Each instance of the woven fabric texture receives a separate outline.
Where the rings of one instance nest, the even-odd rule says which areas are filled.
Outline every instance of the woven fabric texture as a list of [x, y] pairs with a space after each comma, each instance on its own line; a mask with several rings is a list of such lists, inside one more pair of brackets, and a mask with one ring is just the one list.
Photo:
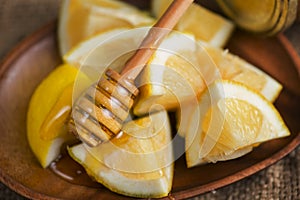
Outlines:
[[[203, 200], [208, 199], [213, 200], [238, 199], [249, 200], [260, 199], [258, 200], [285, 199], [289, 199], [293, 200], [300, 199], [300, 149], [299, 147], [286, 157], [275, 164], [260, 172], [240, 181], [225, 187], [194, 198], [192, 199]], [[0, 7], [0, 59], [3, 59], [10, 49], [18, 43], [43, 25], [56, 18], [59, 11], [59, 6], [60, 0], [1, 0]], [[298, 23], [291, 27], [285, 34], [294, 45], [300, 55], [300, 24]], [[7, 188], [4, 184], [0, 183], [0, 199], [7, 200], [12, 200], [27, 199]]]

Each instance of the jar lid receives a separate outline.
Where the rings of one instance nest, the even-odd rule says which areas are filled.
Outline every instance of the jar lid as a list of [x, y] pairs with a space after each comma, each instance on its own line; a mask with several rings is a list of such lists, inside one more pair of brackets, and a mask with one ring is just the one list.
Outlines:
[[269, 35], [273, 35], [284, 30], [290, 26], [296, 19], [297, 13], [298, 0], [217, 0], [217, 1], [221, 8], [225, 13], [229, 17], [240, 27], [249, 31], [257, 33]]

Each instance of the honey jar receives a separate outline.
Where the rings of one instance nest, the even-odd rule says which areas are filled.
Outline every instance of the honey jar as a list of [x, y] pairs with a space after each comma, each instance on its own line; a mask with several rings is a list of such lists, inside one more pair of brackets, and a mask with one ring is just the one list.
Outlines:
[[267, 35], [273, 35], [277, 33], [285, 30], [294, 23], [297, 17], [297, 12], [299, 5], [298, 5], [300, 0], [217, 0], [219, 5], [226, 15], [234, 21], [240, 28], [256, 33]]

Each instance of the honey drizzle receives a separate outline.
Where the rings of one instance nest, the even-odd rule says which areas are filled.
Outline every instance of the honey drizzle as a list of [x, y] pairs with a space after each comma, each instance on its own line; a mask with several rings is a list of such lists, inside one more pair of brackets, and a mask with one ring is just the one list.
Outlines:
[[57, 159], [50, 164], [49, 169], [56, 175], [66, 181], [73, 184], [78, 185], [96, 188], [100, 188], [103, 187], [99, 182], [98, 184], [95, 180], [94, 182], [91, 177], [89, 177], [84, 168], [78, 163], [71, 158], [68, 154], [66, 148], [57, 158]]

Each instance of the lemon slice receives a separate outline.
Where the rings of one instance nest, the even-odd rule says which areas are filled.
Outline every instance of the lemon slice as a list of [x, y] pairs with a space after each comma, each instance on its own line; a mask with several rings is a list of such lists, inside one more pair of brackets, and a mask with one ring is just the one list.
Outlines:
[[[206, 87], [207, 84], [220, 77], [217, 68], [205, 51], [196, 40], [193, 35], [176, 32], [172, 32], [161, 44], [143, 71], [137, 84], [139, 86], [140, 94], [139, 99], [137, 99], [134, 108], [134, 114], [139, 115], [143, 115], [153, 109], [154, 105], [161, 105], [156, 108], [164, 108], [168, 110], [174, 110], [180, 107], [180, 103], [187, 101], [196, 101], [199, 97], [201, 93]], [[209, 66], [206, 70], [199, 64], [199, 60], [205, 60]]]
[[[230, 53], [228, 50], [224, 50], [220, 48], [216, 48], [209, 44], [201, 42], [201, 45], [206, 51], [218, 68], [220, 72], [222, 79], [229, 80], [233, 80], [244, 84], [255, 90], [260, 93], [270, 101], [274, 102], [277, 98], [282, 89], [282, 85], [277, 81], [264, 72], [258, 68], [239, 57]], [[201, 65], [207, 65], [206, 61], [203, 59], [199, 60]]]
[[153, 20], [147, 13], [143, 12], [132, 6], [123, 2], [115, 0], [63, 0], [61, 6], [59, 18], [58, 35], [60, 52], [62, 56], [66, 53], [73, 47], [80, 42], [98, 33], [118, 28], [130, 28], [144, 26], [148, 26], [153, 24]]
[[[122, 42], [123, 38], [119, 39], [117, 37], [130, 29], [122, 28], [118, 28], [120, 29], [111, 30], [100, 33], [96, 35], [81, 42], [73, 48], [66, 54], [63, 56], [64, 62], [74, 65], [74, 66], [79, 67], [82, 65], [95, 66], [104, 66], [109, 63], [104, 62], [106, 61], [107, 53], [104, 51], [112, 51], [118, 48], [122, 48], [124, 45]], [[130, 39], [130, 37], [125, 37], [124, 39]], [[103, 48], [102, 45], [106, 45]], [[117, 53], [116, 56], [117, 58]]]
[[[272, 102], [276, 100], [280, 93], [282, 89], [282, 85], [270, 76], [258, 68], [239, 57], [230, 53], [228, 50], [224, 50], [220, 48], [214, 47], [208, 43], [200, 42], [201, 47], [203, 47], [208, 56], [212, 59], [205, 59], [199, 54], [200, 56], [198, 60], [199, 64], [201, 66], [202, 71], [207, 71], [211, 70], [215, 66], [211, 66], [212, 61], [219, 71], [220, 75], [223, 80], [232, 80], [244, 84], [249, 87], [261, 94], [268, 100]], [[178, 110], [177, 115], [177, 128], [181, 127], [178, 133], [184, 138], [186, 128], [190, 120], [188, 112], [192, 109], [193, 105], [185, 105], [184, 110]]]
[[[232, 22], [224, 18], [217, 14], [212, 12], [201, 6], [195, 3], [194, 2], [180, 20], [176, 26], [175, 29], [181, 32], [187, 33], [194, 34], [197, 40], [202, 40], [209, 43], [214, 46], [219, 47], [223, 47], [233, 32], [234, 26]], [[160, 17], [168, 7], [171, 4], [172, 0], [152, 0], [152, 12], [155, 17]]]
[[230, 81], [217, 81], [209, 86], [207, 90], [202, 95], [199, 102], [199, 110], [202, 112], [191, 112], [191, 118], [196, 119], [191, 122], [190, 127], [198, 127], [196, 134], [191, 128], [187, 127], [186, 142], [186, 159], [188, 167], [192, 167], [205, 162], [216, 162], [222, 160], [226, 160], [235, 158], [250, 152], [252, 148], [263, 142], [278, 138], [285, 137], [290, 135], [289, 131], [280, 115], [274, 106], [260, 94], [246, 86], [236, 82]]
[[111, 190], [117, 193], [135, 197], [154, 198], [167, 196], [171, 189], [173, 174], [173, 156], [171, 140], [171, 132], [167, 113], [163, 111], [128, 123], [124, 125], [124, 133], [108, 143], [104, 143], [95, 149], [90, 149], [82, 144], [68, 149], [72, 158], [84, 166], [88, 174], [96, 180]]
[[107, 67], [111, 68], [117, 71], [122, 70], [126, 62], [133, 54], [139, 47], [145, 35], [149, 31], [150, 27], [140, 27], [142, 28], [131, 29], [121, 28], [107, 31], [96, 35], [80, 43], [67, 53], [63, 58], [64, 62], [72, 65], [77, 67], [81, 72], [86, 74], [92, 81], [97, 81]]
[[[65, 90], [71, 83], [72, 85], [77, 75], [78, 70], [76, 68], [69, 65], [63, 65], [58, 67], [49, 75], [43, 81], [38, 87], [35, 91], [30, 101], [29, 107], [27, 115], [27, 136], [31, 149], [38, 159], [40, 163], [43, 167], [47, 167], [59, 154], [61, 145], [67, 140], [72, 139], [71, 135], [68, 134], [64, 122], [58, 121], [51, 125], [55, 127], [50, 129], [55, 132], [50, 132], [51, 136], [44, 133], [41, 137], [42, 132], [41, 128], [45, 122], [46, 118], [50, 119], [49, 115], [54, 107], [57, 107], [56, 112], [60, 112], [59, 111], [63, 103], [66, 107], [70, 107], [71, 101], [68, 101], [66, 97], [60, 98], [67, 91]], [[69, 89], [66, 90], [70, 91]]]

